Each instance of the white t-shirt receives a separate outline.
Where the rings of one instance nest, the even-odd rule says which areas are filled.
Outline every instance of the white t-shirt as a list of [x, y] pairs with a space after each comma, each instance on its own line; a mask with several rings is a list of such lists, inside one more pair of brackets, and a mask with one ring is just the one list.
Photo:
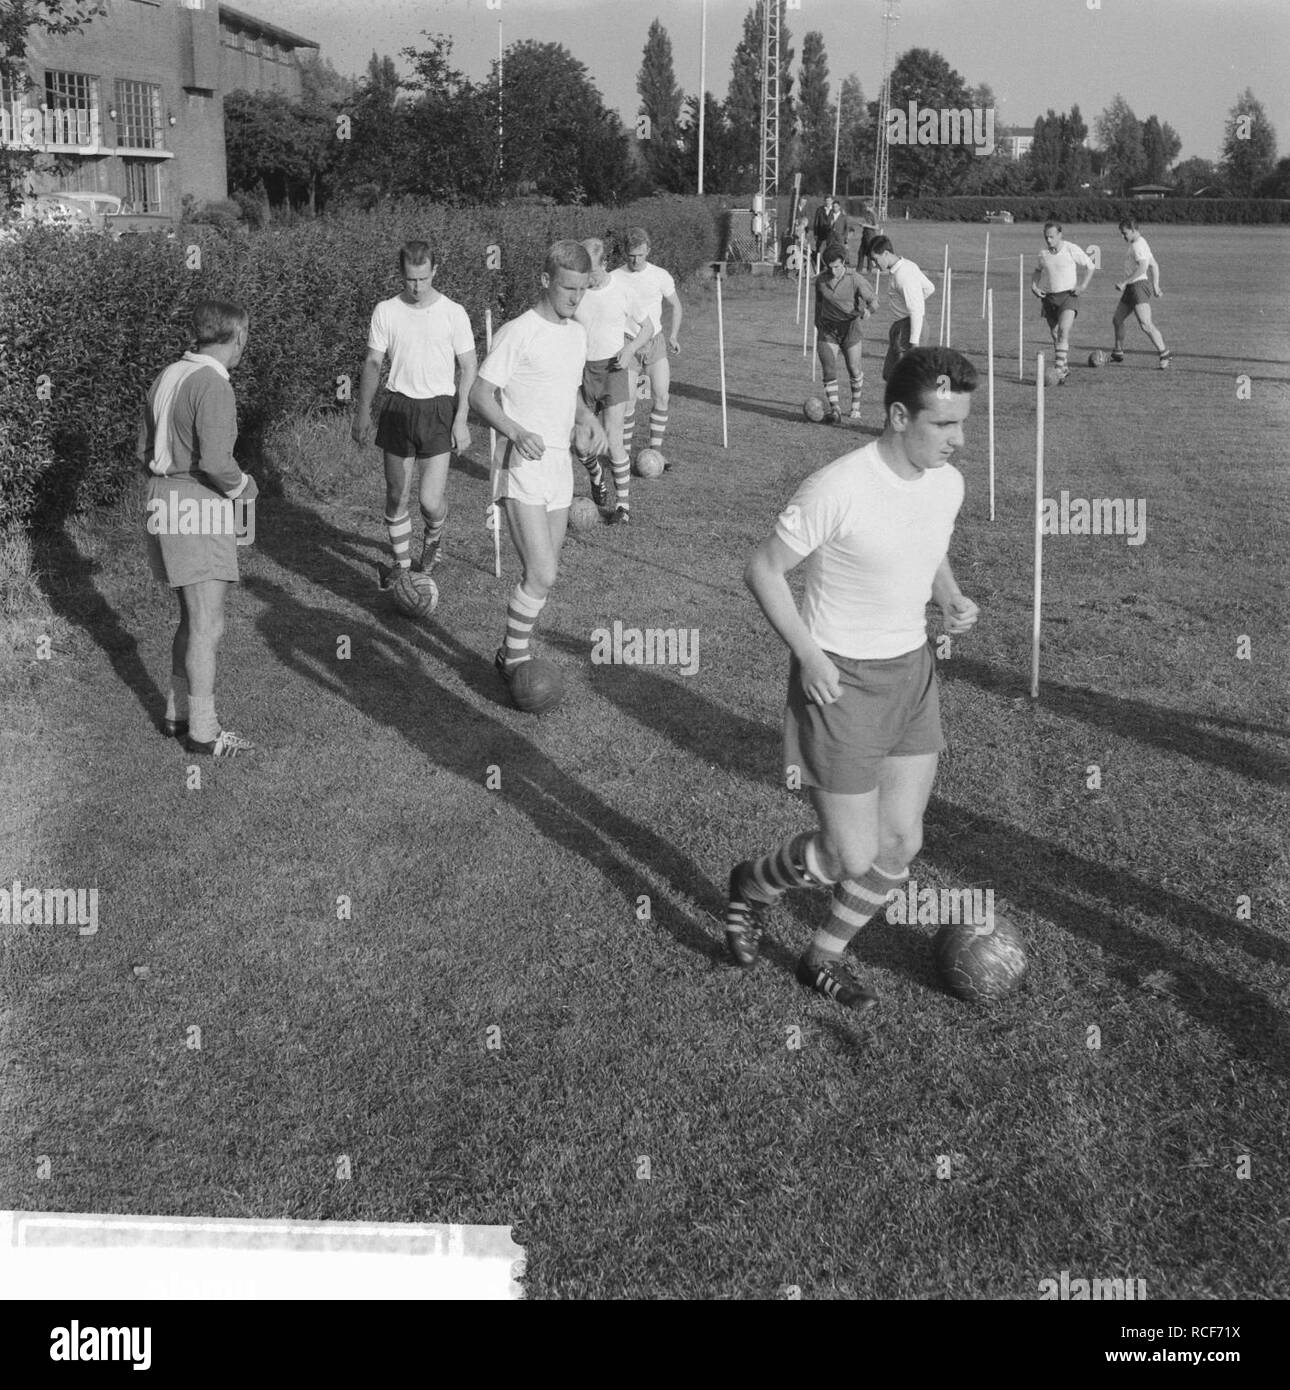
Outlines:
[[1038, 259], [1041, 272], [1039, 286], [1040, 292], [1054, 294], [1072, 290], [1079, 284], [1078, 268], [1093, 269], [1093, 262], [1081, 248], [1073, 243], [1063, 242], [1055, 253], [1046, 249], [1039, 252]]
[[923, 322], [925, 297], [935, 292], [936, 286], [923, 273], [915, 263], [904, 258], [899, 258], [890, 269], [891, 281], [889, 296], [889, 305], [894, 318], [910, 317], [911, 323], [910, 332], [912, 345], [920, 345]]
[[369, 350], [388, 354], [390, 361], [388, 389], [410, 397], [421, 399], [454, 394], [456, 357], [475, 352], [475, 342], [467, 313], [460, 304], [442, 295], [430, 304], [413, 306], [399, 296], [380, 302], [372, 315], [368, 343]]
[[574, 315], [576, 321], [583, 325], [588, 335], [587, 359], [592, 362], [603, 361], [614, 356], [622, 350], [627, 332], [629, 320], [634, 322], [630, 298], [622, 285], [613, 279], [611, 274], [600, 287], [587, 289]]
[[[492, 386], [500, 388], [504, 412], [526, 430], [542, 437], [548, 458], [553, 450], [567, 452], [574, 424], [577, 396], [587, 355], [586, 329], [574, 319], [552, 323], [531, 309], [502, 325], [493, 338], [493, 347], [479, 371], [479, 376]], [[501, 450], [509, 443], [499, 435], [498, 446]]]
[[1150, 248], [1145, 238], [1140, 233], [1133, 241], [1127, 244], [1124, 264], [1125, 270], [1125, 284], [1148, 280], [1149, 267], [1153, 259]]
[[945, 557], [964, 493], [963, 475], [950, 463], [910, 480], [900, 479], [883, 460], [876, 442], [845, 455], [807, 478], [778, 518], [775, 534], [792, 550], [806, 558], [806, 584], [800, 616], [822, 649], [851, 659], [890, 659], [914, 651], [927, 640], [926, 609], [937, 569]]
[[663, 330], [662, 308], [664, 299], [676, 294], [674, 278], [664, 268], [647, 262], [640, 271], [634, 272], [624, 266], [611, 271], [611, 278], [619, 283], [625, 290], [632, 308], [634, 326], [632, 330], [633, 338], [648, 317], [658, 332]]

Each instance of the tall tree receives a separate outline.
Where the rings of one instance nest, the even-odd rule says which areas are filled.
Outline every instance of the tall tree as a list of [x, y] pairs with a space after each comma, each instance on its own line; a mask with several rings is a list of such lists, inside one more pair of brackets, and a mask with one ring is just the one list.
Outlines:
[[1059, 189], [1062, 169], [1061, 119], [1051, 107], [1046, 115], [1037, 118], [1034, 125], [1032, 143], [1026, 155], [1026, 162], [1032, 187], [1036, 192], [1049, 192]]
[[[710, 91], [706, 93], [704, 141], [704, 192], [732, 192], [736, 190], [735, 166], [724, 106]], [[697, 186], [698, 152], [698, 96], [690, 93], [685, 99], [684, 154], [688, 190]]]
[[1263, 107], [1250, 88], [1246, 88], [1230, 111], [1226, 122], [1220, 163], [1228, 191], [1234, 196], [1253, 196], [1262, 182], [1272, 173], [1276, 160], [1277, 141], [1275, 131], [1268, 119]]
[[[974, 157], [974, 148], [968, 143], [939, 143], [939, 122], [936, 143], [917, 143], [919, 131], [906, 129], [904, 142], [890, 144], [889, 157], [891, 192], [898, 197], [947, 192], [956, 186]], [[939, 53], [917, 47], [902, 54], [891, 71], [890, 96], [892, 110], [906, 115], [910, 101], [920, 110], [972, 110], [972, 95], [963, 78]], [[901, 130], [898, 123], [888, 129]]]
[[829, 101], [828, 61], [823, 34], [813, 29], [804, 35], [801, 63], [798, 79], [798, 107], [801, 143], [801, 157], [800, 166], [804, 187], [813, 190], [832, 191], [833, 154], [836, 106]]
[[1204, 191], [1214, 193], [1220, 180], [1219, 172], [1214, 162], [1198, 157], [1192, 157], [1179, 164], [1173, 171], [1173, 180], [1176, 191], [1180, 196], [1198, 196]]
[[1147, 118], [1142, 127], [1142, 138], [1144, 158], [1144, 178], [1146, 182], [1160, 184], [1165, 181], [1169, 169], [1181, 149], [1181, 140], [1170, 125], [1163, 123], [1153, 114]]
[[[730, 191], [749, 191], [756, 186], [760, 163], [764, 21], [766, 0], [757, 0], [744, 19], [743, 32], [734, 54], [731, 80], [725, 105], [726, 124], [729, 130], [731, 157], [739, 187]], [[786, 0], [771, 0], [780, 6], [780, 69], [781, 79], [779, 117], [782, 146], [786, 149], [794, 118], [790, 64], [795, 54], [790, 45], [791, 34], [785, 21]]]
[[858, 76], [853, 73], [843, 79], [840, 92], [839, 170], [838, 176], [842, 191], [854, 194], [868, 194], [872, 186], [875, 137], [874, 127]]
[[637, 79], [637, 90], [641, 100], [637, 113], [646, 116], [650, 124], [649, 137], [643, 150], [646, 169], [655, 186], [671, 192], [684, 192], [689, 186], [680, 127], [682, 107], [682, 92], [676, 81], [671, 40], [665, 27], [655, 18], [649, 30]]
[[1123, 97], [1117, 93], [1110, 104], [1095, 121], [1096, 130], [1103, 157], [1102, 168], [1103, 179], [1116, 193], [1125, 194], [1130, 187], [1142, 182], [1146, 166], [1146, 159], [1142, 137], [1142, 124]]
[[1069, 114], [1062, 117], [1060, 131], [1062, 147], [1062, 168], [1060, 186], [1065, 192], [1077, 193], [1091, 181], [1091, 158], [1087, 143], [1089, 131], [1077, 104], [1073, 104]]
[[424, 33], [430, 44], [425, 49], [405, 48], [400, 53], [411, 65], [413, 75], [401, 85], [412, 97], [403, 111], [406, 138], [399, 178], [399, 191], [444, 202], [488, 202], [498, 195], [495, 103], [451, 64], [452, 39], [448, 35]]

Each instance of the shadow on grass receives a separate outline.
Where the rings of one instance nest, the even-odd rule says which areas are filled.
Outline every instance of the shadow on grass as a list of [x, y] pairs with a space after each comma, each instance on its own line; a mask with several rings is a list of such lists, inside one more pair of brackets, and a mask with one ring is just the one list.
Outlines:
[[[777, 405], [751, 397], [728, 392], [726, 398], [729, 409], [755, 414], [778, 420], [803, 423], [800, 407], [795, 408]], [[673, 381], [670, 388], [671, 395], [721, 407], [721, 391]]]

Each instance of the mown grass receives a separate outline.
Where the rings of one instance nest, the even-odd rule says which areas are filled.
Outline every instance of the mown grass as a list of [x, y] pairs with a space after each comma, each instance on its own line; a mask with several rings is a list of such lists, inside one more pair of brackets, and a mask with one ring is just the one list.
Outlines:
[[[925, 927], [871, 926], [855, 952], [884, 1004], [860, 1021], [801, 991], [790, 974], [823, 900], [790, 898], [756, 971], [738, 973], [722, 957], [719, 916], [728, 865], [809, 822], [805, 804], [778, 784], [778, 730], [786, 663], [738, 576], [798, 479], [877, 429], [877, 372], [871, 352], [864, 426], [840, 433], [799, 419], [810, 382], [787, 284], [732, 280], [725, 294], [731, 449], [720, 447], [714, 290], [691, 289], [667, 446], [677, 469], [634, 490], [634, 525], [572, 538], [539, 640], [569, 679], [565, 706], [540, 722], [509, 708], [490, 668], [515, 562], [495, 581], [478, 465], [455, 470], [440, 611], [422, 626], [394, 616], [371, 580], [383, 543], [377, 456], [350, 446], [344, 419], [307, 418], [273, 436], [264, 466], [284, 478], [284, 496], [264, 501], [221, 658], [221, 712], [262, 749], [187, 786], [188, 758], [157, 734], [171, 603], [148, 579], [128, 510], [37, 541], [6, 610], [5, 760], [21, 793], [6, 821], [4, 880], [100, 887], [100, 933], [8, 927], [3, 1205], [50, 1209], [511, 1224], [526, 1250], [530, 1297], [755, 1297], [1033, 1298], [1048, 1276], [1144, 1278], [1150, 1297], [1285, 1298], [1289, 933], [1287, 908], [1285, 642], [1287, 339], [1265, 295], [1286, 282], [1287, 252], [1274, 231], [1156, 229], [1167, 294], [1157, 309], [1178, 366], [1159, 374], [1142, 338], [1124, 369], [1077, 370], [1048, 403], [1048, 493], [1148, 498], [1148, 542], [1054, 537], [1046, 544], [1043, 698], [1028, 701], [1034, 391], [1000, 366], [998, 520], [986, 513], [984, 389], [961, 462], [969, 487], [951, 558], [984, 617], [941, 667], [949, 739], [914, 875], [925, 885], [991, 887], [1030, 945], [1025, 992], [988, 1012], [958, 1004], [935, 985]], [[590, 665], [591, 631], [613, 623], [699, 629], [699, 672]], [[978, 229], [908, 224], [896, 244], [932, 271], [948, 235], [959, 272], [954, 344], [980, 358]], [[1038, 228], [992, 229], [996, 294], [1015, 340], [1016, 251], [1038, 246]], [[1108, 339], [1110, 269], [1081, 315], [1076, 360]], [[1028, 301], [1028, 356], [1044, 344]]]

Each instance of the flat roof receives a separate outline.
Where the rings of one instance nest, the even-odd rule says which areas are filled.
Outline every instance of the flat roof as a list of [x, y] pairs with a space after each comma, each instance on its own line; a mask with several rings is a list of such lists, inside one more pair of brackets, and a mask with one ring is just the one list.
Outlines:
[[220, 2], [218, 8], [220, 21], [227, 19], [238, 25], [272, 37], [293, 48], [321, 49], [319, 44], [274, 24]]

